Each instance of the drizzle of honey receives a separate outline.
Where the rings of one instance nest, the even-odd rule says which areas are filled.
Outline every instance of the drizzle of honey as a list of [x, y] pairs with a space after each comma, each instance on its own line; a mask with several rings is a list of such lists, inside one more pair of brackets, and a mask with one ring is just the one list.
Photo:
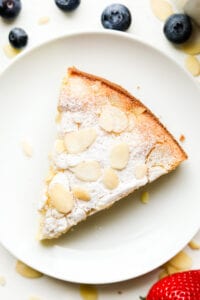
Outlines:
[[81, 285], [80, 288], [80, 294], [83, 300], [97, 300], [98, 298], [98, 293], [95, 287], [90, 285]]

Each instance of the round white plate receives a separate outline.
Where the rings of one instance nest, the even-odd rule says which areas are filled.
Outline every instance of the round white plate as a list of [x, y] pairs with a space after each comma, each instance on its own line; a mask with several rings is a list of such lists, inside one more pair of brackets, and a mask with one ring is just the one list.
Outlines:
[[[200, 97], [199, 89], [193, 80], [174, 62], [165, 55], [143, 42], [127, 34], [105, 31], [73, 34], [59, 38], [44, 44], [24, 54], [15, 61], [0, 77], [0, 120], [1, 142], [0, 152], [1, 164], [0, 183], [0, 240], [7, 249], [22, 261], [46, 274], [57, 278], [74, 282], [91, 283], [110, 283], [124, 280], [144, 274], [164, 263], [184, 247], [197, 231], [200, 225], [199, 177], [200, 153], [199, 127]], [[88, 219], [62, 238], [48, 243], [40, 243], [35, 239], [37, 228], [37, 203], [40, 198], [44, 178], [48, 167], [48, 154], [52, 146], [55, 132], [54, 120], [60, 85], [67, 67], [74, 65], [82, 70], [102, 76], [121, 85], [143, 101], [161, 120], [177, 139], [183, 133], [186, 137], [184, 147], [190, 159], [174, 172], [145, 187], [150, 194], [150, 202], [146, 205], [142, 204], [139, 198], [141, 190], [107, 210]], [[24, 156], [20, 144], [24, 138], [33, 144], [34, 154], [30, 160]]]

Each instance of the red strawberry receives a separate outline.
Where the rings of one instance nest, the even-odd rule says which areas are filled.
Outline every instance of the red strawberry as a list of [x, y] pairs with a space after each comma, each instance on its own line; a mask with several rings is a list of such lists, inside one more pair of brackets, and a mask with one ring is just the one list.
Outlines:
[[153, 285], [148, 294], [146, 298], [146, 300], [194, 300], [200, 300], [200, 270], [192, 270], [194, 271], [189, 271], [177, 273], [170, 276], [168, 276], [160, 280], [160, 281]]

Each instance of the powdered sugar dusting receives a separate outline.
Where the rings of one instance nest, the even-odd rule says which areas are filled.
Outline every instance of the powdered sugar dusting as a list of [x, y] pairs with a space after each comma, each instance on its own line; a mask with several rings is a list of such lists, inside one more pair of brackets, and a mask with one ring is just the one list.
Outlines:
[[[69, 190], [76, 186], [84, 187], [89, 193], [91, 197], [91, 201], [84, 201], [76, 199], [72, 211], [66, 215], [58, 213], [55, 209], [47, 206], [43, 216], [42, 238], [54, 238], [65, 232], [71, 227], [87, 217], [87, 216], [104, 207], [111, 205], [119, 199], [163, 174], [167, 173], [167, 168], [170, 164], [169, 157], [165, 158], [160, 152], [162, 146], [156, 144], [157, 142], [156, 138], [151, 134], [151, 130], [148, 131], [148, 138], [141, 132], [141, 128], [137, 123], [137, 117], [132, 113], [127, 113], [128, 125], [125, 126], [128, 128], [120, 133], [107, 132], [99, 126], [99, 118], [104, 106], [110, 105], [110, 101], [106, 93], [101, 92], [101, 84], [97, 82], [90, 85], [86, 84], [82, 79], [76, 77], [71, 80], [67, 87], [63, 87], [61, 92], [59, 106], [61, 113], [61, 120], [57, 128], [59, 138], [63, 138], [66, 133], [85, 128], [94, 128], [97, 134], [96, 140], [83, 152], [76, 154], [70, 154], [66, 151], [59, 153], [53, 150], [52, 158], [52, 162], [57, 173], [50, 183], [49, 188], [56, 183], [60, 183]], [[116, 170], [119, 180], [119, 184], [114, 190], [108, 190], [104, 185], [102, 181], [104, 170], [110, 166], [110, 157], [111, 149], [116, 145], [121, 143], [127, 143], [130, 150], [128, 163], [124, 169], [120, 170]], [[82, 162], [92, 160], [99, 162], [102, 171], [102, 175], [96, 182], [85, 182], [77, 178], [71, 168]], [[147, 167], [147, 171], [139, 180], [135, 174], [135, 167], [139, 165]], [[165, 167], [153, 165], [154, 160], [160, 160]], [[166, 148], [163, 145], [163, 150], [166, 154]], [[114, 94], [116, 99], [117, 93]], [[170, 154], [170, 149], [167, 150]]]

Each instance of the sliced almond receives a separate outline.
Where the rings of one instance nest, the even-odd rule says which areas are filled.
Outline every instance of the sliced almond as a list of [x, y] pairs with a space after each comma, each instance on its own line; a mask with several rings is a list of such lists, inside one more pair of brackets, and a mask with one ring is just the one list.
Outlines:
[[54, 183], [49, 191], [49, 195], [53, 206], [58, 212], [67, 214], [68, 213], [72, 210], [74, 205], [74, 201], [72, 193], [68, 190], [62, 185], [58, 183]]
[[144, 178], [147, 174], [147, 171], [148, 169], [146, 164], [140, 164], [136, 166], [134, 172], [136, 179], [140, 179]]
[[188, 244], [191, 249], [196, 250], [200, 250], [200, 244], [193, 240]]
[[142, 114], [146, 111], [146, 108], [145, 107], [137, 106], [139, 107], [135, 107], [134, 110], [135, 115], [138, 116]]
[[102, 111], [102, 112], [99, 119], [99, 123], [102, 128], [106, 131], [108, 132], [112, 132], [119, 133], [123, 131], [127, 128], [128, 124], [128, 119], [125, 113], [126, 112], [124, 112], [118, 108], [113, 106], [106, 106]]
[[95, 287], [90, 285], [81, 285], [80, 288], [80, 294], [83, 300], [97, 300], [98, 298], [98, 293]]
[[23, 140], [21, 143], [22, 149], [24, 153], [24, 155], [30, 158], [33, 156], [33, 148], [31, 144], [27, 140]]
[[198, 59], [194, 56], [192, 55], [188, 55], [190, 56], [187, 56], [185, 61], [185, 65], [188, 71], [194, 76], [198, 76], [200, 73], [200, 63]]
[[40, 25], [44, 25], [48, 23], [49, 23], [50, 19], [50, 17], [46, 16], [42, 16], [44, 17], [39, 18], [38, 23]]
[[33, 269], [22, 262], [18, 260], [16, 263], [16, 265], [15, 270], [16, 268], [17, 273], [24, 277], [33, 279], [42, 277], [43, 275], [43, 274]]
[[180, 271], [180, 270], [176, 268], [169, 264], [166, 264], [165, 268], [168, 274], [171, 275], [176, 273]]
[[74, 154], [82, 152], [86, 150], [95, 140], [97, 136], [95, 129], [91, 128], [87, 128], [89, 129], [83, 129], [76, 132], [71, 132], [66, 134], [64, 140], [65, 145], [68, 152], [72, 154]]
[[145, 191], [146, 192], [142, 192], [141, 197], [141, 202], [145, 204], [147, 204], [149, 201], [149, 193]]
[[88, 161], [86, 162], [82, 162], [78, 164], [78, 165], [73, 168], [72, 169], [72, 170], [78, 179], [83, 180], [81, 181], [86, 181], [91, 182], [96, 181], [101, 175], [101, 169], [100, 164], [96, 161]]
[[159, 274], [158, 276], [160, 280], [161, 279], [164, 278], [169, 275], [167, 271], [166, 270], [162, 270]]
[[48, 183], [51, 181], [56, 174], [54, 170], [52, 169], [50, 169], [45, 179], [45, 182]]
[[59, 112], [58, 112], [55, 118], [55, 120], [56, 124], [60, 123], [62, 118], [62, 114]]
[[111, 190], [116, 188], [119, 184], [119, 179], [117, 173], [111, 168], [107, 168], [109, 169], [106, 169], [104, 173], [103, 180], [102, 180], [104, 185], [105, 185], [106, 188], [111, 189]]
[[179, 253], [168, 262], [170, 265], [179, 270], [187, 270], [191, 268], [192, 264], [192, 260], [188, 254], [183, 251], [182, 251]]
[[122, 169], [127, 165], [129, 158], [129, 148], [128, 144], [124, 143], [122, 143], [113, 147], [111, 151], [110, 158], [110, 163], [112, 168], [121, 170]]
[[5, 54], [8, 58], [12, 58], [19, 54], [22, 50], [20, 49], [15, 48], [10, 45], [11, 44], [6, 44], [3, 48], [3, 50]]
[[64, 140], [62, 139], [57, 139], [55, 142], [55, 151], [59, 154], [65, 151], [66, 150]]
[[0, 286], [5, 286], [6, 284], [6, 280], [4, 276], [0, 276]]
[[164, 21], [172, 14], [173, 14], [173, 10], [172, 6], [168, 1], [164, 0], [152, 0], [150, 1], [152, 10], [154, 14], [159, 20]]
[[90, 194], [89, 193], [85, 188], [77, 186], [77, 187], [72, 188], [72, 191], [75, 197], [81, 200], [85, 201], [89, 201], [91, 198]]

